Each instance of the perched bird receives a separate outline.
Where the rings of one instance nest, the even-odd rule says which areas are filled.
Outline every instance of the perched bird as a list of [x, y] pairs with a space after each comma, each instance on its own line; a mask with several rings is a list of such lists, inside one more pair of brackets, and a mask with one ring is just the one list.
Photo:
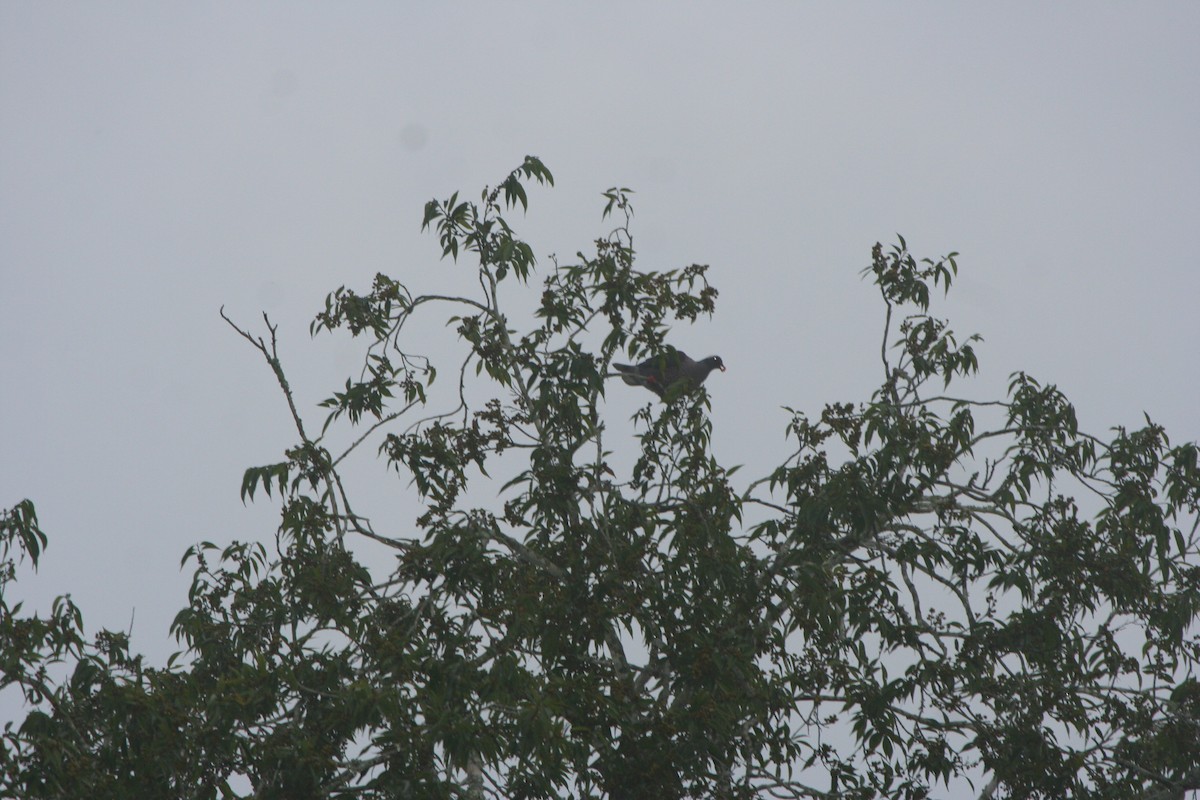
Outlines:
[[711, 356], [697, 362], [678, 350], [670, 350], [661, 354], [647, 359], [636, 366], [616, 363], [612, 365], [621, 375], [622, 380], [628, 385], [645, 387], [664, 399], [666, 391], [677, 382], [686, 381], [688, 391], [701, 385], [713, 369], [726, 370], [720, 356]]

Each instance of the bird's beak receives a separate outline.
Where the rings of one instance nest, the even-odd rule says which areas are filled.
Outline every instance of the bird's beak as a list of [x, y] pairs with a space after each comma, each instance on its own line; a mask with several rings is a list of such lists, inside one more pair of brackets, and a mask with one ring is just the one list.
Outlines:
[[726, 368], [723, 364], [721, 365], [720, 365], [719, 369], [724, 372], [725, 370], [726, 372]]

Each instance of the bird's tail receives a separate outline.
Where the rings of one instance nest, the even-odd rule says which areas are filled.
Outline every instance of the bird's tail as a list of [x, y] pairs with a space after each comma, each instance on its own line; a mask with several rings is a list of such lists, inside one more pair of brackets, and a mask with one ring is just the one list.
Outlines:
[[617, 372], [621, 373], [622, 380], [628, 385], [634, 386], [645, 385], [645, 378], [639, 374], [637, 367], [625, 364], [614, 363], [611, 365]]

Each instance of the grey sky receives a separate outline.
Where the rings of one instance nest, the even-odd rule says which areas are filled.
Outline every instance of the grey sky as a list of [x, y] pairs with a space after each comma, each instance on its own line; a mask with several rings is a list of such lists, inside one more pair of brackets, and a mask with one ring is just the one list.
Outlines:
[[[470, 267], [439, 264], [435, 238], [418, 232], [423, 202], [458, 189], [471, 196], [534, 153], [555, 172], [557, 188], [531, 191], [530, 215], [518, 225], [540, 256], [571, 256], [603, 232], [600, 191], [617, 184], [636, 189], [635, 237], [644, 269], [708, 263], [721, 294], [716, 318], [677, 332], [673, 343], [697, 357], [719, 352], [731, 369], [710, 379], [717, 455], [758, 475], [783, 455], [784, 404], [816, 413], [825, 402], [866, 399], [879, 377], [880, 304], [858, 275], [874, 242], [902, 233], [919, 256], [960, 251], [961, 279], [942, 313], [960, 333], [981, 332], [982, 379], [960, 391], [994, 396], [1017, 368], [1061, 385], [1092, 429], [1141, 424], [1144, 409], [1179, 441], [1199, 437], [1200, 277], [1193, 250], [1200, 206], [1200, 4], [1167, 4], [598, 4], [56, 4], [0, 3], [0, 505], [31, 497], [52, 540], [39, 575], [23, 576], [17, 590], [37, 608], [70, 591], [90, 626], [125, 628], [135, 607], [134, 645], [161, 660], [172, 648], [165, 630], [187, 596], [179, 558], [192, 542], [271, 537], [277, 512], [270, 502], [243, 508], [237, 494], [243, 468], [275, 461], [294, 438], [281, 397], [262, 361], [218, 319], [219, 306], [249, 326], [265, 308], [280, 325], [282, 353], [305, 411], [345, 380], [357, 349], [345, 340], [308, 340], [307, 325], [329, 291], [342, 284], [364, 288], [379, 270], [429, 292], [459, 285]], [[649, 395], [612, 387], [608, 407], [617, 429]], [[389, 482], [378, 500], [408, 524], [407, 488]]]

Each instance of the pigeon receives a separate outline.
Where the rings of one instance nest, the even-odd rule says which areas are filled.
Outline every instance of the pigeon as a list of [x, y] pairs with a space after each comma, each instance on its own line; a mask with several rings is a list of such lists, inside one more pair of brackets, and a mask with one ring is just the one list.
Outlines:
[[666, 399], [666, 391], [677, 382], [687, 381], [687, 390], [694, 389], [702, 384], [714, 368], [725, 372], [725, 367], [720, 356], [711, 356], [699, 361], [692, 360], [683, 351], [671, 350], [647, 359], [636, 366], [616, 363], [612, 364], [626, 384], [634, 386], [643, 386], [653, 392], [661, 398]]

